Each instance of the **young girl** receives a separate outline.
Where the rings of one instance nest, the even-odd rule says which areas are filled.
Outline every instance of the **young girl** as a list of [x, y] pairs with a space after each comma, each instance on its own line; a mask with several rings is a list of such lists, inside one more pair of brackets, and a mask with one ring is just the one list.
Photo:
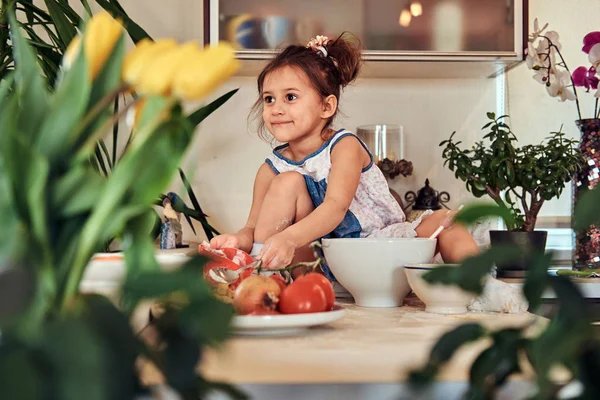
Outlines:
[[[235, 234], [225, 234], [213, 238], [210, 243], [212, 248], [237, 247], [262, 259], [264, 268], [282, 268], [293, 262], [314, 260], [314, 255], [308, 244], [323, 237], [345, 238], [374, 237], [428, 237], [443, 223], [450, 225], [448, 211], [430, 212], [415, 222], [405, 222], [405, 215], [391, 194], [386, 180], [364, 143], [352, 133], [344, 129], [335, 130], [330, 127], [337, 112], [341, 89], [356, 79], [361, 61], [360, 47], [341, 36], [333, 41], [319, 35], [305, 46], [293, 45], [286, 48], [264, 68], [258, 78], [258, 90], [260, 97], [254, 108], [262, 112], [261, 134], [266, 128], [282, 146], [276, 148], [259, 169], [255, 181], [252, 207], [245, 227]], [[457, 262], [470, 255], [477, 253], [477, 246], [465, 228], [459, 225], [452, 225], [442, 231], [438, 238], [439, 251], [446, 262]], [[324, 271], [329, 278], [333, 278], [325, 266]]]

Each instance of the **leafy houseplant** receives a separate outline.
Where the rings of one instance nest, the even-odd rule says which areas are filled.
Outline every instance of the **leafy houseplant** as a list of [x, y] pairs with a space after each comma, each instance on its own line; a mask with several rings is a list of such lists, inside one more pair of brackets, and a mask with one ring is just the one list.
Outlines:
[[[458, 179], [465, 181], [467, 189], [476, 197], [487, 195], [493, 199], [496, 204], [512, 216], [507, 222], [508, 234], [501, 231], [490, 231], [493, 246], [498, 240], [522, 244], [525, 236], [537, 243], [541, 251], [545, 249], [546, 232], [534, 232], [537, 217], [544, 202], [560, 195], [566, 185], [581, 168], [583, 160], [576, 141], [565, 137], [562, 131], [552, 133], [546, 141], [536, 145], [514, 146], [518, 139], [504, 120], [506, 116], [496, 117], [494, 113], [488, 113], [489, 122], [481, 129], [488, 130], [484, 137], [489, 143], [478, 142], [472, 149], [463, 149], [459, 146], [461, 142], [455, 142], [452, 136], [439, 144], [444, 147], [442, 155], [445, 163]], [[522, 270], [522, 266], [514, 265], [504, 268]], [[524, 234], [514, 233], [521, 230]]]
[[[581, 272], [566, 270], [558, 271], [559, 276], [550, 276], [547, 271], [552, 261], [552, 253], [535, 252], [532, 258], [531, 269], [524, 282], [523, 293], [529, 303], [530, 308], [534, 313], [542, 303], [542, 292], [551, 288], [556, 295], [557, 311], [551, 320], [540, 329], [531, 330], [531, 325], [495, 330], [490, 330], [476, 323], [462, 325], [444, 334], [432, 348], [428, 362], [420, 369], [412, 372], [411, 381], [417, 389], [431, 382], [440, 370], [452, 357], [456, 350], [469, 343], [486, 338], [491, 344], [478, 354], [469, 371], [469, 387], [465, 397], [471, 399], [493, 399], [501, 387], [515, 374], [525, 373], [535, 386], [535, 391], [528, 393], [529, 398], [542, 400], [559, 398], [578, 399], [600, 399], [600, 384], [597, 378], [600, 371], [600, 341], [592, 326], [591, 308], [576, 285], [564, 275], [590, 276], [599, 270]], [[520, 256], [523, 249], [515, 247], [493, 248], [477, 256], [466, 260], [459, 268], [446, 266], [438, 268], [422, 276], [427, 282], [459, 286], [465, 290], [478, 294], [482, 294], [484, 278], [494, 263], [503, 262]], [[600, 223], [600, 215], [597, 211], [597, 206], [600, 202], [600, 188], [596, 188], [584, 195], [574, 212], [574, 229], [584, 230], [590, 225]], [[484, 216], [505, 214], [501, 208], [492, 209], [481, 206], [470, 206], [461, 211], [455, 220], [469, 225]], [[560, 382], [552, 379], [551, 370], [564, 367], [568, 372]]]
[[[582, 53], [586, 53], [590, 66], [580, 66], [571, 72], [561, 52], [562, 46], [557, 32], [553, 31], [544, 32], [548, 24], [540, 28], [536, 19], [534, 23], [534, 32], [530, 35], [527, 52], [527, 66], [535, 72], [534, 79], [545, 85], [547, 91], [552, 97], [556, 97], [561, 101], [575, 101], [577, 113], [576, 124], [581, 132], [580, 147], [585, 163], [575, 178], [573, 189], [575, 205], [590, 189], [600, 184], [600, 176], [597, 171], [600, 164], [600, 141], [598, 137], [600, 130], [600, 91], [599, 87], [600, 51], [600, 31], [589, 32], [583, 39]], [[584, 267], [600, 262], [600, 227], [591, 224], [587, 229], [576, 233], [574, 257], [575, 267]], [[595, 98], [591, 118], [582, 118], [578, 88], [585, 88], [587, 93], [591, 92]]]
[[[0, 82], [15, 68], [13, 48], [9, 33], [6, 14], [1, 10], [14, 6], [16, 21], [21, 28], [28, 43], [35, 52], [47, 85], [52, 92], [60, 69], [60, 64], [69, 44], [76, 37], [77, 29], [85, 19], [91, 17], [92, 13], [87, 0], [81, 0], [85, 15], [80, 15], [71, 6], [67, 0], [44, 0], [45, 10], [26, 0], [5, 0], [0, 3]], [[172, 203], [176, 211], [182, 213], [188, 222], [193, 232], [197, 233], [191, 219], [197, 220], [201, 225], [207, 238], [211, 239], [217, 231], [208, 221], [184, 172], [180, 169], [179, 173], [193, 207], [189, 207], [179, 198], [174, 199]], [[121, 135], [119, 123], [114, 123], [112, 133], [112, 149], [108, 148], [103, 138], [98, 138], [93, 156], [100, 172], [107, 177], [119, 161], [120, 155], [118, 149], [119, 139]], [[136, 44], [141, 41], [151, 39], [147, 32], [128, 16], [126, 11], [117, 0], [94, 0], [94, 2], [112, 15], [120, 19], [129, 36]], [[233, 91], [208, 107], [202, 107], [190, 115], [188, 119], [195, 126], [208, 114], [228, 100], [236, 91]], [[128, 96], [123, 95], [114, 99], [113, 114], [118, 115], [120, 110], [127, 106]], [[121, 143], [129, 143], [134, 131], [130, 131]], [[167, 196], [163, 193], [155, 204], [162, 207], [162, 200]], [[105, 243], [103, 251], [109, 251], [112, 238]]]
[[[238, 68], [233, 49], [225, 44], [206, 50], [189, 45], [183, 56], [179, 45], [157, 51], [154, 43], [149, 42], [125, 55], [122, 26], [105, 12], [94, 16], [83, 28], [83, 38], [75, 40], [63, 63], [52, 94], [48, 90], [33, 50], [22, 36], [13, 7], [4, 9], [10, 31], [15, 68], [0, 84], [0, 222], [0, 375], [0, 399], [131, 399], [146, 391], [136, 364], [142, 357], [161, 371], [167, 383], [186, 399], [202, 397], [214, 385], [195, 373], [203, 345], [213, 345], [224, 339], [233, 310], [215, 299], [201, 277], [202, 257], [195, 257], [174, 272], [162, 271], [155, 258], [151, 233], [155, 220], [151, 205], [177, 172], [178, 165], [193, 136], [194, 127], [180, 105], [185, 100], [202, 98]], [[79, 288], [86, 266], [94, 253], [111, 237], [122, 237], [126, 268], [119, 309], [104, 296], [82, 294]], [[113, 125], [112, 103], [123, 91], [135, 91], [137, 100], [129, 105], [140, 105], [134, 137], [110, 175], [99, 173], [93, 157], [97, 140]], [[154, 347], [140, 340], [128, 322], [141, 299], [171, 296], [176, 292], [180, 307], [169, 309], [154, 322], [160, 344]], [[214, 103], [205, 110], [206, 117], [214, 107]]]
[[[68, 45], [77, 34], [77, 28], [81, 26], [84, 19], [93, 16], [88, 0], [79, 0], [85, 12], [84, 16], [79, 15], [67, 0], [43, 0], [46, 10], [39, 7], [39, 2], [28, 0], [1, 0], [0, 5], [0, 80], [4, 79], [15, 67], [15, 57], [9, 34], [7, 14], [4, 10], [14, 7], [16, 20], [23, 32], [25, 38], [35, 52], [48, 86], [52, 88], [60, 71], [61, 61]], [[131, 19], [118, 0], [91, 0], [111, 14], [121, 20], [127, 32], [134, 43], [149, 37], [146, 31]]]

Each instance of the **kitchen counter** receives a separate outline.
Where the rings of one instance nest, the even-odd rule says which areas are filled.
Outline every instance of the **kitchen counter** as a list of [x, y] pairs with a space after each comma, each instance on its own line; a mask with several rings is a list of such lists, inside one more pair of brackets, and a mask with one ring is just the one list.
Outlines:
[[[446, 400], [461, 399], [467, 387], [470, 366], [476, 357], [490, 342], [483, 340], [470, 344], [459, 350], [438, 377], [436, 383], [418, 395], [413, 392], [406, 381], [410, 371], [423, 365], [428, 359], [430, 350], [442, 334], [461, 324], [477, 322], [490, 329], [496, 329], [529, 325], [532, 332], [543, 327], [548, 320], [532, 314], [469, 313], [461, 315], [442, 315], [427, 313], [419, 299], [413, 295], [406, 298], [404, 306], [395, 308], [361, 308], [349, 302], [341, 302], [347, 312], [343, 318], [330, 324], [310, 329], [301, 335], [285, 337], [234, 336], [219, 349], [207, 349], [199, 369], [205, 378], [234, 384], [255, 399], [282, 399], [291, 400], [311, 398], [320, 399], [435, 399]], [[516, 377], [507, 383], [500, 394], [499, 399], [524, 399], [531, 388], [528, 373]], [[142, 381], [149, 384], [162, 382], [161, 376], [146, 363]], [[215, 400], [228, 398], [216, 395], [210, 398]]]
[[[364, 308], [345, 303], [346, 314], [344, 318], [329, 325], [310, 329], [303, 336], [283, 337], [235, 337], [228, 341], [221, 350], [208, 350], [201, 368], [207, 378], [238, 383], [266, 384], [273, 383], [351, 383], [357, 382], [390, 383], [406, 380], [410, 370], [424, 364], [428, 358], [430, 349], [442, 334], [461, 324], [477, 322], [491, 329], [522, 326], [529, 324], [543, 324], [546, 319], [530, 314], [471, 313], [460, 315], [442, 315], [427, 313], [417, 298], [407, 305], [395, 308]], [[486, 345], [486, 341], [480, 341], [460, 350], [438, 378], [443, 381], [467, 381], [470, 364]]]

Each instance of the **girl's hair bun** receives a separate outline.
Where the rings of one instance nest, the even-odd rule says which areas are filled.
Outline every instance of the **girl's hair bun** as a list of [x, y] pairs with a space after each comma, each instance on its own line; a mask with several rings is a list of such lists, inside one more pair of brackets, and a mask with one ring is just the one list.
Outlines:
[[362, 60], [360, 42], [354, 35], [344, 32], [338, 38], [331, 40], [324, 36], [318, 36], [312, 39], [308, 42], [307, 47], [311, 48], [317, 55], [331, 62], [334, 66], [338, 73], [338, 79], [340, 86], [345, 87], [356, 79], [360, 70]]

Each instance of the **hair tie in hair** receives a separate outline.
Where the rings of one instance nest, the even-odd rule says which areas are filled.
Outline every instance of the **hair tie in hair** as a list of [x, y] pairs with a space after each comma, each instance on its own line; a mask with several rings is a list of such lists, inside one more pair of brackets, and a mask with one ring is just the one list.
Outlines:
[[329, 55], [325, 47], [328, 43], [329, 41], [328, 37], [319, 35], [315, 36], [317, 37], [311, 39], [307, 44], [305, 47], [310, 48], [314, 51], [319, 53], [320, 54], [325, 58]]
[[326, 49], [324, 48], [326, 47], [320, 46], [316, 46], [316, 49], [321, 52], [322, 56], [326, 58], [328, 55], [328, 53]]

